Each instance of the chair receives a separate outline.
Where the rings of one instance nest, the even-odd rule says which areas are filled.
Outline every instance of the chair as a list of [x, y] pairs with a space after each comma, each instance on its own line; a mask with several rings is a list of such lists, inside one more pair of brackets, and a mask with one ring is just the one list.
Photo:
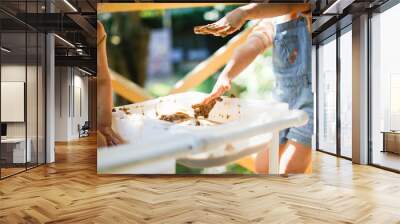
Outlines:
[[79, 138], [83, 137], [87, 137], [89, 134], [90, 126], [89, 121], [85, 121], [85, 122], [81, 127], [78, 123], [78, 128]]

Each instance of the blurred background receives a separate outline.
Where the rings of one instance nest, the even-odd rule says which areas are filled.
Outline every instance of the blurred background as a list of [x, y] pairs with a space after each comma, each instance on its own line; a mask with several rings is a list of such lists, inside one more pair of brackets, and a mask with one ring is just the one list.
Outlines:
[[[125, 12], [99, 13], [98, 19], [104, 24], [107, 35], [107, 49], [109, 65], [111, 69], [142, 87], [153, 97], [168, 95], [176, 83], [183, 78], [199, 64], [207, 59], [230, 40], [235, 34], [224, 38], [207, 35], [196, 35], [193, 31], [194, 26], [211, 23], [221, 18], [228, 12], [234, 9], [237, 5], [216, 4], [212, 6], [189, 8], [157, 10], [146, 10]], [[271, 63], [271, 50], [267, 50], [264, 54], [258, 57], [234, 82], [232, 89], [226, 94], [244, 98], [269, 98], [273, 85], [273, 79]], [[209, 93], [223, 67], [200, 84], [192, 88], [194, 90]], [[131, 102], [115, 94], [114, 102], [115, 106], [123, 105]], [[249, 22], [243, 29], [250, 25]]]
[[[213, 87], [226, 62], [230, 57], [234, 48], [238, 46], [245, 40], [245, 31], [254, 25], [256, 21], [250, 21], [238, 32], [225, 38], [208, 35], [196, 35], [193, 31], [194, 26], [203, 25], [217, 21], [230, 11], [236, 8], [237, 4], [214, 4], [203, 7], [181, 8], [163, 9], [157, 10], [125, 9], [120, 5], [111, 4], [99, 11], [98, 18], [104, 25], [107, 35], [107, 50], [109, 66], [113, 76], [123, 77], [121, 85], [113, 83], [114, 93], [114, 105], [119, 106], [133, 103], [135, 100], [120, 93], [116, 85], [126, 86], [126, 82], [132, 82], [140, 88], [134, 88], [131, 92], [143, 92], [148, 95], [143, 97], [139, 101], [166, 95], [172, 93], [191, 90], [209, 93]], [[256, 58], [254, 62], [234, 80], [231, 90], [225, 94], [242, 98], [270, 99], [274, 81], [272, 70], [272, 51], [269, 49]], [[201, 173], [253, 173], [238, 163], [209, 169], [194, 169], [177, 164], [176, 173], [192, 174]], [[188, 86], [184, 89], [178, 89], [186, 76], [203, 76], [202, 80]], [[216, 66], [215, 72], [207, 75], [204, 67], [212, 66], [223, 61], [223, 66]], [[231, 42], [236, 42], [232, 38], [238, 39], [238, 45], [229, 44]], [[214, 55], [220, 55], [213, 59], [209, 60]], [[231, 53], [223, 54], [230, 51]]]

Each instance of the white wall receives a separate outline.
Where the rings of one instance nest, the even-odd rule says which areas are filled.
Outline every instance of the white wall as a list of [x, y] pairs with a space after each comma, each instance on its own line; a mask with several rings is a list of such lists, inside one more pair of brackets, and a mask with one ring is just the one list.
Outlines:
[[[38, 68], [38, 72], [36, 66], [28, 66], [17, 64], [5, 64], [1, 66], [1, 81], [16, 82], [14, 81], [26, 83], [26, 89], [27, 93], [26, 98], [26, 107], [22, 107], [22, 113], [24, 113], [26, 109], [27, 120], [23, 122], [7, 122], [7, 137], [12, 138], [25, 138], [26, 135], [31, 144], [33, 162], [37, 162], [35, 158], [39, 158], [39, 163], [44, 163], [44, 144], [45, 146], [44, 131], [44, 98], [43, 79], [44, 75], [40, 66]], [[1, 110], [6, 110], [9, 108], [1, 108]], [[37, 151], [40, 155], [37, 157]], [[28, 80], [25, 80], [26, 76]], [[8, 96], [2, 96], [3, 98]]]
[[[74, 74], [74, 93], [73, 91], [74, 96], [72, 96], [74, 100], [73, 116], [72, 123], [72, 133], [70, 133], [74, 136], [78, 136], [79, 135], [78, 130], [77, 128], [78, 124], [83, 125], [85, 121], [88, 121], [88, 78], [80, 75], [82, 73], [79, 73], [79, 75]], [[76, 69], [75, 72], [77, 71]]]
[[55, 123], [56, 127], [55, 138], [56, 141], [70, 141], [79, 137], [78, 128], [78, 124], [83, 125], [88, 119], [88, 78], [83, 76], [83, 73], [74, 68], [68, 67], [56, 67], [56, 76], [55, 109]]
[[68, 73], [69, 69], [66, 67], [56, 67], [55, 70], [55, 141], [66, 141], [68, 138], [68, 115], [69, 117], [68, 110], [69, 106], [68, 102], [69, 98], [68, 94], [69, 82], [69, 77]]
[[[1, 68], [1, 81], [18, 81], [25, 82], [25, 66], [19, 65], [2, 65]], [[7, 123], [7, 137], [25, 137], [25, 123], [23, 122], [14, 122], [10, 123]], [[6, 108], [1, 108], [2, 110]]]
[[[2, 65], [1, 68], [1, 81], [9, 82], [14, 81], [23, 82], [27, 81], [25, 80], [26, 70], [25, 65], [14, 65], [8, 64], [10, 65]], [[10, 137], [25, 137], [25, 122], [7, 122], [7, 136]], [[35, 88], [34, 92], [29, 92], [28, 91], [27, 96], [32, 98], [34, 95], [36, 98], [36, 90]], [[28, 66], [28, 73], [34, 69], [37, 69], [33, 67], [31, 67], [33, 66]], [[32, 118], [31, 120], [28, 113], [28, 121], [34, 120]], [[33, 100], [31, 100], [26, 99], [30, 102]], [[36, 82], [32, 84], [36, 85]], [[7, 108], [2, 108], [2, 110], [3, 110]], [[35, 113], [35, 117], [36, 119], [36, 115]]]

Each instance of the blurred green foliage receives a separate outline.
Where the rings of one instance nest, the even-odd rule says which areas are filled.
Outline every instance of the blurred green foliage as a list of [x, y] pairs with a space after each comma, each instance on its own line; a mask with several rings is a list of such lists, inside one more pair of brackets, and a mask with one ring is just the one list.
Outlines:
[[[225, 167], [226, 171], [225, 170], [224, 174], [253, 174], [253, 172], [235, 163], [231, 163], [233, 164], [229, 164]], [[176, 174], [200, 174], [204, 173], [205, 169], [199, 168], [193, 168], [185, 166], [181, 164], [177, 163], [176, 166]]]
[[199, 168], [193, 168], [187, 167], [178, 163], [176, 163], [176, 174], [201, 174], [201, 173], [203, 169]]
[[229, 174], [253, 174], [253, 172], [245, 168], [238, 164], [234, 163], [230, 164], [229, 163], [226, 167], [226, 173]]
[[272, 50], [270, 49], [260, 55], [232, 82], [236, 85], [239, 86], [241, 91], [238, 96], [242, 98], [261, 99], [269, 99], [273, 96], [271, 94], [274, 87], [274, 77], [272, 67]]

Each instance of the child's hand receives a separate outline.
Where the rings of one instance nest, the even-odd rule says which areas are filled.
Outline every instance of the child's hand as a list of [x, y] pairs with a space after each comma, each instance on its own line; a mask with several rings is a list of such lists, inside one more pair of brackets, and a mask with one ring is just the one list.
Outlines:
[[193, 31], [197, 34], [211, 34], [215, 36], [220, 36], [224, 37], [240, 29], [246, 21], [248, 19], [246, 19], [244, 11], [239, 8], [238, 8], [226, 14], [223, 18], [222, 18], [216, 22], [203, 26], [196, 26]]
[[110, 146], [117, 145], [125, 143], [123, 139], [116, 133], [113, 131], [111, 127], [101, 127], [103, 128], [99, 128], [98, 132], [103, 136], [107, 146]]
[[204, 99], [202, 103], [205, 104], [207, 104], [213, 100], [216, 99], [222, 95], [231, 88], [231, 79], [225, 75], [220, 75], [215, 85], [214, 86], [212, 91], [209, 96]]

